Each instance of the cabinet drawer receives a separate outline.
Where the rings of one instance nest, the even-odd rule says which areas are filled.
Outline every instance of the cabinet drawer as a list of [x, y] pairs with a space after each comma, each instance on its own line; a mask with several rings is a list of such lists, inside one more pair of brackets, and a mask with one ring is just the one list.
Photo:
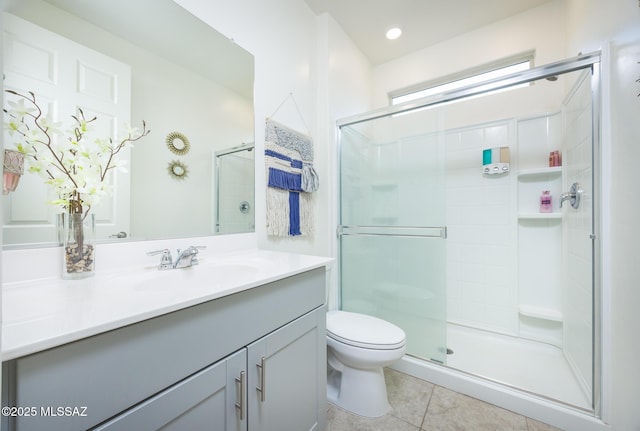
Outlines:
[[5, 365], [3, 382], [5, 393], [4, 405], [27, 406], [86, 407], [86, 417], [29, 417], [9, 418], [9, 431], [59, 430], [63, 431], [84, 430], [93, 427], [247, 345], [324, 303], [325, 293], [325, 268], [313, 270], [235, 294], [45, 351], [14, 360]]

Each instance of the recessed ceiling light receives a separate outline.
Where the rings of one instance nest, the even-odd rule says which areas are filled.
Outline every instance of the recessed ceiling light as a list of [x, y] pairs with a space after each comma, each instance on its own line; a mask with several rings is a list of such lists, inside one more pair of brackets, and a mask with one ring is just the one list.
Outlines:
[[402, 30], [399, 28], [396, 27], [389, 29], [386, 34], [387, 39], [392, 40], [396, 39], [400, 37], [402, 33]]

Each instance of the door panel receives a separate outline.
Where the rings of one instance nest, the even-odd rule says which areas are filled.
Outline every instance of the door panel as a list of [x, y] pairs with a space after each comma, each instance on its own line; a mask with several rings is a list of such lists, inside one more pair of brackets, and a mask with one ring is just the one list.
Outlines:
[[[97, 115], [96, 132], [105, 137], [117, 138], [124, 135], [123, 125], [130, 121], [131, 76], [129, 66], [5, 12], [3, 19], [5, 87], [22, 93], [34, 92], [40, 105], [56, 122], [63, 122], [65, 131], [72, 125], [71, 115], [76, 115], [78, 107], [83, 110], [87, 118]], [[5, 244], [28, 242], [50, 243], [56, 240], [56, 214], [60, 209], [46, 203], [55, 198], [39, 176], [26, 173], [21, 179], [17, 190], [4, 198], [4, 230], [3, 239]], [[105, 196], [95, 208], [97, 237], [101, 239], [118, 232], [129, 232], [130, 177], [127, 173], [113, 172], [107, 180], [115, 186], [113, 196]], [[11, 137], [6, 132], [4, 137], [7, 148], [13, 148]], [[120, 155], [121, 160], [128, 161], [130, 156], [128, 151]]]
[[446, 359], [446, 281], [445, 240], [446, 236], [444, 194], [444, 135], [437, 131], [437, 112], [432, 111], [419, 114], [426, 133], [411, 136], [410, 120], [406, 117], [393, 117], [374, 120], [368, 123], [346, 126], [341, 129], [341, 167], [340, 276], [342, 309], [376, 316], [395, 324], [407, 333], [407, 354], [444, 363]]
[[564, 307], [564, 349], [565, 355], [574, 373], [586, 396], [591, 399], [593, 387], [592, 381], [593, 359], [592, 343], [593, 325], [593, 248], [594, 228], [593, 217], [594, 199], [592, 157], [593, 152], [591, 75], [589, 69], [581, 74], [564, 104], [565, 120], [567, 124], [563, 160], [564, 168], [563, 191], [569, 192], [573, 183], [579, 184], [580, 204], [574, 209], [569, 199], [563, 203], [563, 229]]
[[324, 412], [320, 411], [326, 399], [326, 309], [321, 307], [292, 322], [249, 346], [247, 364], [248, 371], [249, 429], [257, 431], [305, 431], [320, 430], [324, 423]]
[[342, 309], [375, 316], [390, 322], [402, 328], [407, 335], [407, 354], [444, 363], [446, 359], [446, 291], [441, 287], [445, 285], [445, 241], [439, 236], [428, 237], [360, 234], [361, 235], [343, 235], [341, 239], [341, 283], [344, 288], [342, 294]]

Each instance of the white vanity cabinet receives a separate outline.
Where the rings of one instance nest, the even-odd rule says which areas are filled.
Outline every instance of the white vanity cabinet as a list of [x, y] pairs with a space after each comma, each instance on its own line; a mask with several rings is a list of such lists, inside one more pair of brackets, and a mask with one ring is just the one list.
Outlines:
[[[3, 370], [3, 406], [36, 407], [37, 415], [4, 417], [3, 430], [19, 431], [56, 430], [210, 430], [231, 431], [250, 430], [291, 431], [320, 430], [324, 428], [326, 412], [325, 269], [321, 267], [217, 299], [7, 362]], [[60, 407], [79, 407], [84, 415], [50, 415]]]

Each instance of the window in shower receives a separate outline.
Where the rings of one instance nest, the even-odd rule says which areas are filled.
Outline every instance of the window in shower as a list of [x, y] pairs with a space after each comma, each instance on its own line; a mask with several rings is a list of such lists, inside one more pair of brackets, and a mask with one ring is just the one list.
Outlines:
[[[416, 86], [409, 89], [401, 90], [391, 93], [391, 104], [395, 105], [458, 89], [490, 80], [504, 77], [508, 75], [530, 69], [533, 63], [533, 52], [529, 52], [524, 54], [494, 62], [480, 67]], [[487, 84], [484, 88], [486, 90], [493, 88], [491, 84]], [[519, 88], [519, 86], [509, 87], [509, 89]]]
[[[598, 365], [597, 316], [599, 292], [597, 255], [598, 233], [597, 155], [598, 151], [598, 65], [593, 56], [575, 66], [575, 62], [523, 72], [523, 82], [534, 83], [510, 91], [412, 110], [402, 115], [365, 115], [340, 126], [340, 281], [342, 308], [383, 317], [404, 329], [407, 334], [407, 354], [593, 412], [598, 398]], [[510, 148], [510, 172], [499, 175], [485, 175], [482, 170], [482, 150], [503, 147]], [[548, 189], [552, 197], [552, 213], [540, 212], [540, 195]], [[562, 166], [549, 166], [549, 155], [556, 150], [562, 154]]]

